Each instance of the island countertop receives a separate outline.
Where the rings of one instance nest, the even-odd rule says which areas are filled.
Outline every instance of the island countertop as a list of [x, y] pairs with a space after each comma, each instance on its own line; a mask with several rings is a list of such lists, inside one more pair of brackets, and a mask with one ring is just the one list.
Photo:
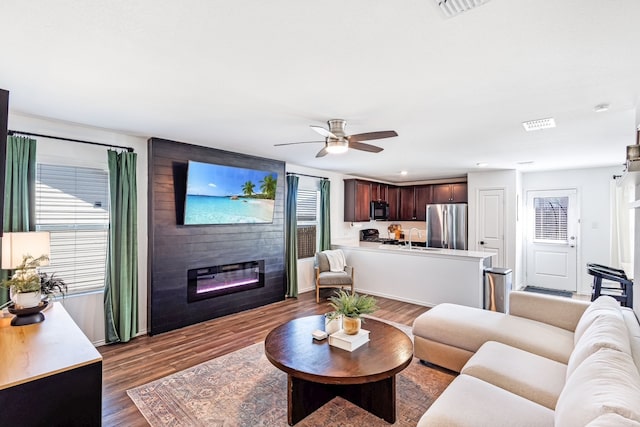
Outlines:
[[484, 269], [491, 266], [492, 253], [434, 248], [413, 248], [370, 242], [360, 242], [356, 245], [345, 244], [331, 245], [335, 249], [340, 249], [344, 252], [347, 264], [354, 267], [354, 285], [357, 292], [404, 301], [426, 306], [432, 306], [442, 303], [453, 303], [480, 308], [484, 307]]
[[415, 256], [459, 257], [478, 259], [490, 258], [495, 254], [486, 252], [473, 251], [452, 249], [416, 247], [409, 249], [408, 246], [399, 245], [383, 244], [376, 242], [370, 242], [360, 241], [358, 246], [341, 244], [337, 245], [332, 245], [333, 248], [347, 249], [352, 249], [380, 251], [410, 255]]

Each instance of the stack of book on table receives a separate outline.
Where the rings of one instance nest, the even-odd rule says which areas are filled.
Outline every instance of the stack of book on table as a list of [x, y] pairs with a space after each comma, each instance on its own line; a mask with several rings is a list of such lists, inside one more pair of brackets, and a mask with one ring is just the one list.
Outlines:
[[360, 329], [358, 333], [354, 335], [348, 335], [342, 329], [329, 335], [328, 342], [331, 345], [348, 351], [352, 351], [360, 347], [369, 341], [369, 330]]

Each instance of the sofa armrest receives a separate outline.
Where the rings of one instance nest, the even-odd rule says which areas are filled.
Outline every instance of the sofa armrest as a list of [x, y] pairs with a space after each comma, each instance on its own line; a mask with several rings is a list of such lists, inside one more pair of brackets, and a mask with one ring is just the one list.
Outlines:
[[512, 291], [509, 295], [509, 314], [537, 321], [561, 328], [573, 332], [582, 315], [591, 302], [588, 301], [578, 300], [567, 298], [521, 291]]

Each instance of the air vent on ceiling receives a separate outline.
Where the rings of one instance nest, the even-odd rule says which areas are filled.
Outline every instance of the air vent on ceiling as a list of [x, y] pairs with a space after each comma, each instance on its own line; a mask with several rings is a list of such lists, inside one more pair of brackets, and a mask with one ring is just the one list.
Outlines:
[[463, 12], [481, 5], [489, 1], [490, 0], [435, 0], [436, 4], [441, 10], [447, 18], [455, 16]]
[[543, 118], [545, 119], [540, 119], [523, 122], [522, 124], [525, 130], [529, 132], [543, 129], [554, 128], [556, 127], [554, 118]]

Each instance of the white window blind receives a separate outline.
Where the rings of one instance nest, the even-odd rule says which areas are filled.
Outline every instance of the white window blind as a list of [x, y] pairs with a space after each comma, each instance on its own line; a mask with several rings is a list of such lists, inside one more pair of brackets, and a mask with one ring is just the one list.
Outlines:
[[568, 222], [567, 211], [569, 201], [568, 197], [534, 197], [535, 221], [535, 240], [558, 241], [567, 242], [567, 226]]
[[317, 233], [319, 202], [319, 193], [317, 190], [303, 189], [298, 189], [297, 198], [296, 216], [297, 220], [297, 233], [298, 259], [313, 257], [317, 249]]
[[36, 228], [40, 231], [49, 231], [51, 238], [51, 258], [49, 266], [40, 268], [42, 272], [53, 273], [66, 282], [69, 288], [69, 293], [85, 292], [104, 288], [109, 217], [108, 172], [100, 169], [58, 165], [38, 164], [36, 182]]

